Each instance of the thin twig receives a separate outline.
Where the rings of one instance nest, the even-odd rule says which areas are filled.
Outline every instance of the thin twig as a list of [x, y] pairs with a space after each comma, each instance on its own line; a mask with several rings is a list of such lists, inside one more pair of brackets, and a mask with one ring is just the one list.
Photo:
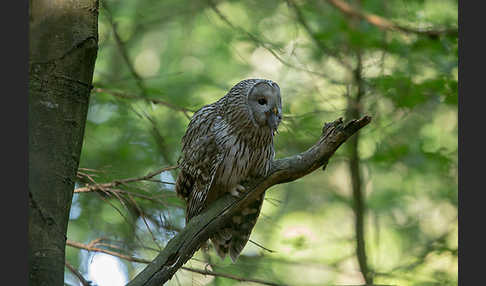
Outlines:
[[[102, 1], [102, 5], [106, 12], [109, 21], [112, 28], [116, 44], [131, 74], [136, 81], [137, 85], [139, 88], [142, 96], [147, 97], [147, 90], [144, 81], [136, 71], [133, 66], [128, 56], [126, 48], [124, 44], [121, 40], [116, 29], [116, 25], [113, 20], [110, 10], [108, 9], [106, 1]], [[166, 162], [171, 162], [170, 156], [162, 149], [162, 154]], [[152, 117], [147, 114], [147, 119], [148, 117], [153, 125], [156, 120], [151, 119]], [[162, 137], [161, 135], [160, 138], [154, 138], [158, 142]], [[187, 114], [184, 115], [189, 118]]]
[[339, 52], [332, 49], [326, 46], [316, 35], [314, 31], [310, 27], [302, 12], [298, 6], [297, 6], [293, 0], [287, 0], [288, 6], [292, 8], [296, 14], [297, 20], [302, 26], [318, 48], [323, 52], [331, 56], [335, 59], [344, 67], [351, 72], [352, 68], [350, 63], [340, 56]]
[[420, 34], [425, 35], [432, 38], [436, 38], [442, 35], [451, 35], [457, 37], [458, 33], [457, 29], [449, 29], [425, 30], [401, 26], [387, 19], [377, 15], [365, 12], [353, 7], [349, 4], [343, 1], [339, 0], [325, 0], [335, 7], [348, 16], [357, 17], [364, 20], [373, 25], [381, 29], [386, 30], [398, 31], [407, 33]]
[[[418, 254], [414, 256], [416, 260], [412, 263], [404, 265], [397, 266], [391, 269], [388, 273], [393, 273], [397, 271], [407, 272], [411, 272], [415, 268], [423, 263], [429, 253], [436, 250], [437, 245], [445, 242], [447, 237], [450, 235], [450, 231], [447, 231], [436, 238], [431, 240], [426, 243], [424, 248]], [[386, 276], [384, 273], [378, 273], [378, 275]], [[455, 220], [450, 223], [457, 222], [457, 217]]]
[[66, 261], [65, 260], [65, 265], [70, 271], [70, 272], [76, 276], [83, 286], [92, 286], [92, 282], [85, 279], [79, 271], [77, 270], [70, 264]]
[[155, 176], [163, 172], [171, 170], [178, 168], [178, 166], [171, 166], [169, 167], [165, 167], [161, 169], [151, 172], [144, 176], [117, 180], [111, 181], [113, 182], [99, 184], [95, 182], [93, 184], [78, 188], [74, 190], [75, 193], [90, 192], [102, 190], [116, 187], [122, 185], [135, 182], [150, 180]]
[[93, 91], [95, 93], [104, 93], [112, 95], [117, 97], [131, 99], [144, 100], [148, 102], [150, 102], [154, 104], [159, 104], [167, 107], [171, 109], [176, 111], [181, 112], [189, 119], [192, 117], [188, 114], [196, 112], [194, 110], [183, 107], [181, 107], [163, 100], [153, 98], [149, 98], [145, 96], [141, 96], [137, 95], [124, 93], [106, 89], [102, 88], [94, 88]]
[[[125, 200], [135, 207], [135, 208], [142, 217], [147, 228], [150, 233], [155, 244], [160, 248], [155, 238], [146, 221], [145, 214], [132, 197], [138, 197], [162, 204], [166, 207], [168, 207], [167, 202], [161, 199], [159, 195], [153, 195], [151, 196], [112, 187], [142, 180], [150, 180], [150, 178], [164, 171], [176, 168], [178, 166], [170, 166], [150, 173], [141, 177], [116, 180], [109, 183], [99, 184], [91, 178], [92, 184], [84, 187], [78, 188], [74, 190], [75, 193], [98, 192], [98, 191], [102, 192], [108, 196], [113, 195], [121, 202], [126, 209], [128, 209], [125, 203]], [[102, 196], [101, 197], [103, 200], [111, 205], [126, 221], [130, 223], [118, 208]], [[166, 225], [161, 226], [168, 230], [175, 230], [172, 228], [169, 229]]]
[[[149, 121], [152, 126], [151, 130], [160, 153], [167, 159], [171, 158], [172, 154], [171, 152], [168, 152], [169, 148], [166, 141], [162, 135], [158, 127], [157, 121], [151, 116], [145, 112], [143, 112], [143, 117]], [[186, 114], [186, 118], [190, 119], [190, 117]]]
[[79, 172], [79, 170], [91, 172], [97, 173], [101, 173], [105, 171], [95, 169], [85, 168], [79, 167], [78, 170]]
[[265, 42], [246, 30], [233, 24], [216, 6], [212, 1], [209, 1], [211, 9], [215, 12], [217, 16], [231, 28], [244, 34], [259, 47], [261, 47], [268, 51], [271, 55], [281, 63], [286, 66], [290, 68], [325, 78], [332, 83], [337, 84], [344, 84], [337, 80], [333, 79], [330, 75], [320, 72], [311, 70], [301, 67], [295, 65], [285, 60], [272, 48], [272, 44]]
[[255, 245], [271, 253], [275, 253], [277, 251], [271, 250], [269, 249], [250, 239], [249, 238], [249, 242], [250, 242]]
[[119, 253], [119, 252], [109, 250], [92, 246], [91, 247], [91, 242], [89, 245], [73, 241], [69, 240], [66, 240], [66, 245], [80, 249], [82, 249], [95, 252], [99, 252], [107, 254], [121, 258], [125, 260], [132, 261], [130, 262], [144, 263], [146, 264], [152, 262], [149, 260], [143, 259]]
[[280, 284], [272, 282], [270, 282], [259, 279], [246, 278], [228, 274], [219, 272], [214, 272], [206, 270], [192, 268], [186, 267], [181, 267], [181, 269], [201, 274], [206, 275], [221, 277], [227, 278], [242, 282], [252, 282], [261, 284], [265, 285], [278, 286], [282, 286], [285, 284]]
[[129, 198], [133, 204], [136, 208], [138, 212], [142, 218], [143, 221], [152, 238], [152, 239], [155, 244], [159, 249], [160, 250], [162, 249], [158, 243], [146, 220], [145, 217], [145, 215], [141, 208], [138, 205], [131, 195], [128, 195]]
[[136, 81], [137, 85], [145, 96], [146, 88], [142, 78], [140, 76], [135, 70], [128, 56], [128, 54], [123, 42], [120, 37], [118, 32], [116, 24], [113, 19], [111, 12], [106, 1], [101, 1], [102, 6], [106, 12], [105, 14], [111, 26], [115, 41], [118, 49], [130, 72], [132, 76]]
[[[128, 261], [146, 264], [148, 264], [152, 262], [149, 260], [138, 258], [120, 253], [118, 252], [96, 247], [93, 246], [93, 242], [88, 243], [90, 244], [85, 244], [69, 240], [67, 240], [66, 245], [80, 249], [95, 252], [99, 252], [111, 255]], [[236, 280], [242, 282], [252, 282], [267, 285], [279, 286], [284, 285], [258, 279], [246, 278], [223, 273], [219, 272], [215, 272], [187, 267], [180, 267], [182, 269], [196, 273], [213, 276], [221, 277]], [[115, 248], [115, 247], [105, 244], [111, 248]], [[90, 284], [82, 284], [85, 286], [90, 286]]]
[[[102, 195], [97, 192], [95, 193], [98, 194], [103, 201], [107, 203], [118, 212], [121, 217], [130, 225], [134, 226], [135, 228], [142, 229], [136, 224], [135, 224], [124, 215], [121, 210], [112, 203]], [[134, 235], [135, 239], [141, 243], [143, 246], [143, 242], [142, 241], [136, 233]], [[127, 207], [121, 199], [117, 196], [123, 205], [128, 209]], [[111, 193], [105, 190], [101, 190], [105, 193], [109, 195]]]

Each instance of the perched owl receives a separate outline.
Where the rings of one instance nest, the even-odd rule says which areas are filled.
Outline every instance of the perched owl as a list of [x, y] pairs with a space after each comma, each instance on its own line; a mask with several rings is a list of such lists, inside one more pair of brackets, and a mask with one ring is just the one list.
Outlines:
[[[204, 106], [194, 114], [182, 139], [182, 152], [179, 162], [180, 171], [176, 183], [176, 192], [187, 202], [186, 217], [186, 222], [203, 211], [208, 205], [219, 198], [227, 192], [236, 195], [244, 189], [240, 183], [252, 177], [265, 176], [269, 170], [270, 164], [274, 157], [273, 137], [282, 118], [282, 106], [279, 86], [271, 80], [255, 79], [248, 79], [240, 82], [230, 89], [226, 95], [214, 103]], [[258, 217], [264, 198], [263, 193], [257, 200], [250, 202], [243, 208], [237, 211], [228, 224], [213, 236], [211, 240], [218, 255], [223, 259], [229, 253], [234, 263], [247, 242]]]

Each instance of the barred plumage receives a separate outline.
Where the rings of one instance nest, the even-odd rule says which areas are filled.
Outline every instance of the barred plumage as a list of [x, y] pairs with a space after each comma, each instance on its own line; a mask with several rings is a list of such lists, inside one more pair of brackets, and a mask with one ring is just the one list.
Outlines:
[[[214, 103], [204, 106], [194, 114], [182, 139], [182, 153], [179, 164], [181, 170], [176, 181], [176, 192], [185, 199], [187, 204], [186, 215], [186, 221], [199, 214], [211, 203], [227, 192], [232, 192], [241, 187], [240, 183], [251, 177], [257, 177], [266, 175], [269, 169], [271, 161], [274, 157], [273, 137], [281, 120], [281, 99], [279, 86], [271, 80], [255, 79], [247, 79], [238, 83], [223, 97]], [[264, 193], [257, 200], [250, 202], [233, 216], [231, 221], [217, 233], [211, 239], [218, 255], [223, 258], [229, 253], [234, 263], [247, 242], [258, 217], [263, 201]]]

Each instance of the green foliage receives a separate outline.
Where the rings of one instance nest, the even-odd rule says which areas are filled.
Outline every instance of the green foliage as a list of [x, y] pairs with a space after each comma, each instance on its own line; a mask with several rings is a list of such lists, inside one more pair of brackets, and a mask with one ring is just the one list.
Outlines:
[[[353, 19], [325, 1], [294, 1], [311, 31], [306, 30], [296, 16], [297, 11], [284, 1], [215, 1], [216, 11], [207, 1], [109, 1], [100, 10], [100, 42], [80, 167], [78, 188], [94, 181], [101, 183], [143, 176], [160, 168], [176, 165], [180, 150], [180, 142], [192, 112], [182, 112], [180, 107], [193, 111], [222, 97], [232, 85], [245, 78], [257, 77], [272, 79], [281, 85], [284, 113], [284, 120], [275, 141], [278, 158], [304, 151], [318, 139], [324, 123], [346, 116], [350, 97], [354, 97], [357, 89], [353, 71], [342, 66], [335, 54], [356, 68], [357, 54], [361, 55], [364, 92], [360, 112], [373, 116], [373, 122], [360, 132], [359, 150], [365, 199], [365, 237], [368, 260], [376, 284], [411, 285], [451, 285], [457, 282], [457, 36], [429, 37], [425, 35], [382, 30], [367, 22]], [[249, 242], [237, 264], [221, 260], [210, 250], [211, 270], [240, 277], [255, 278], [294, 285], [363, 284], [355, 252], [356, 239], [348, 149], [340, 148], [324, 171], [317, 171], [295, 182], [273, 187], [268, 192], [261, 216], [251, 236], [252, 240], [275, 252], [270, 252]], [[178, 170], [170, 170], [147, 180], [121, 184], [102, 192], [75, 193], [67, 239], [87, 244], [96, 238], [105, 238], [106, 244], [99, 247], [150, 260], [184, 225], [184, 203], [174, 195], [173, 184]], [[416, 0], [373, 1], [363, 1], [361, 10], [386, 18], [406, 27], [438, 29], [457, 27], [457, 1]], [[168, 285], [247, 285], [221, 276], [215, 278], [181, 270]], [[67, 260], [86, 275], [91, 256], [83, 250], [67, 247]], [[186, 266], [204, 269], [208, 257], [199, 251]], [[144, 265], [120, 259], [125, 264], [128, 279], [133, 278]], [[67, 283], [76, 284], [75, 279], [68, 274]], [[123, 58], [121, 49], [128, 55], [128, 64]], [[115, 33], [123, 41], [117, 44]]]

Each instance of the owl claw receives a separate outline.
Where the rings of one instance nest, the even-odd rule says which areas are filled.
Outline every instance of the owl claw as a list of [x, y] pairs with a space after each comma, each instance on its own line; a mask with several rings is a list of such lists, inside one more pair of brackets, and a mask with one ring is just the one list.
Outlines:
[[231, 189], [230, 193], [232, 196], [239, 197], [241, 193], [245, 191], [245, 188], [241, 185], [237, 184], [239, 185], [237, 185], [233, 188]]

